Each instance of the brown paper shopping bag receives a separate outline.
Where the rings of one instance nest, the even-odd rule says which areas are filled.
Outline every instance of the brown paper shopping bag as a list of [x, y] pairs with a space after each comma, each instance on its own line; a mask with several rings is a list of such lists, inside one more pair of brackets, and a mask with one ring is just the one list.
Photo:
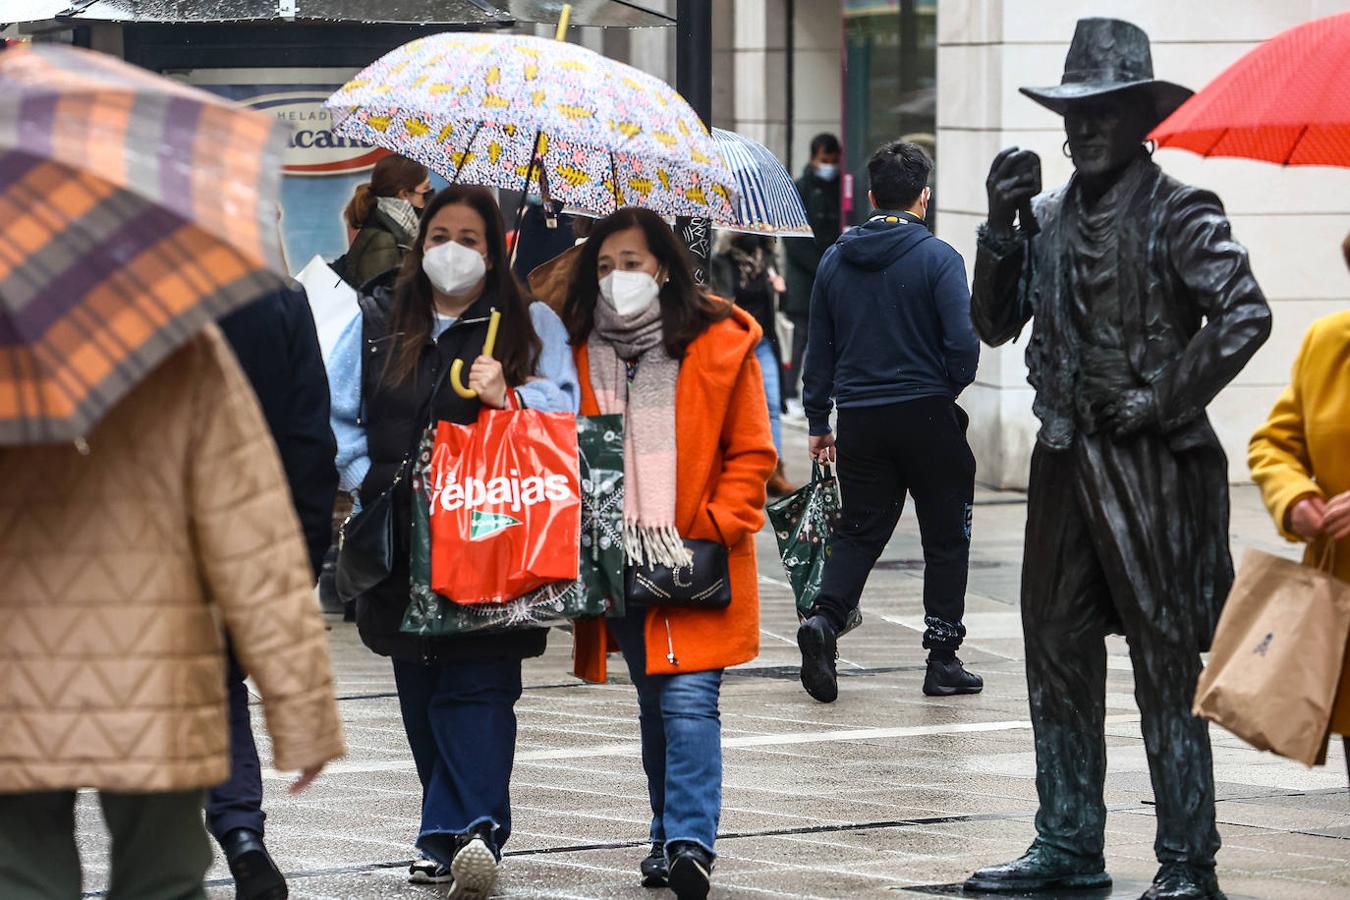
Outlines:
[[1268, 750], [1311, 766], [1323, 762], [1333, 704], [1340, 679], [1350, 627], [1350, 585], [1323, 571], [1256, 550], [1248, 550], [1221, 616], [1213, 642], [1210, 661], [1198, 680], [1193, 712], [1217, 723], [1259, 749]]

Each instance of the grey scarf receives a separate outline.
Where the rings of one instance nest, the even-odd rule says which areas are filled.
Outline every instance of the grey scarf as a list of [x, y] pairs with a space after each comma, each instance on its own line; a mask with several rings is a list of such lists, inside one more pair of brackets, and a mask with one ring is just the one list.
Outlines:
[[408, 200], [395, 197], [378, 197], [377, 202], [378, 208], [405, 232], [406, 240], [402, 243], [411, 243], [417, 236], [419, 229], [419, 222], [416, 210]]

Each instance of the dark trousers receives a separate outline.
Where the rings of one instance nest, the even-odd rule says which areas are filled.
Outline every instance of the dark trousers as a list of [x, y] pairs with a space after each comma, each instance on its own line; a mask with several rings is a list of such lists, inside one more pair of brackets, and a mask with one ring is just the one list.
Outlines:
[[[1188, 630], [1154, 620], [1122, 569], [1135, 564], [1115, 546], [1106, 518], [1114, 513], [1097, 500], [1091, 480], [1102, 475], [1101, 439], [1079, 435], [1073, 450], [1056, 452], [1036, 447], [1031, 469], [1022, 598], [1028, 685], [1037, 759], [1037, 784], [1040, 803], [1036, 824], [1040, 842], [1093, 859], [1103, 854], [1104, 825], [1106, 634], [1125, 633], [1135, 674], [1135, 696], [1142, 715], [1142, 730], [1156, 801], [1156, 854], [1159, 860], [1212, 868], [1219, 841], [1215, 818], [1211, 752], [1206, 723], [1190, 712], [1202, 660]], [[1183, 573], [1174, 574], [1184, 601]]]
[[[202, 790], [137, 794], [99, 792], [99, 801], [111, 838], [110, 878], [106, 896], [109, 900], [194, 900], [207, 897], [202, 882], [212, 860], [211, 844], [202, 823]], [[81, 897], [82, 888], [81, 866], [75, 840], [75, 791], [0, 795], [0, 896], [7, 900], [49, 900]]]
[[929, 397], [892, 405], [839, 409], [837, 433], [838, 474], [843, 505], [815, 608], [840, 631], [850, 611], [858, 606], [869, 573], [893, 534], [908, 495], [914, 498], [925, 559], [924, 586], [925, 632], [922, 645], [940, 656], [958, 649], [966, 632], [962, 623], [968, 572], [975, 461], [965, 437], [967, 415], [948, 397]]
[[804, 357], [806, 349], [808, 330], [809, 312], [788, 314], [792, 325], [792, 341], [790, 361], [790, 371], [783, 382], [781, 393], [784, 399], [795, 399], [799, 396]]
[[263, 791], [260, 762], [251, 726], [249, 710], [249, 697], [245, 683], [246, 676], [233, 652], [231, 648], [227, 652], [227, 682], [231, 769], [229, 780], [209, 791], [206, 808], [206, 827], [219, 843], [231, 831], [243, 828], [263, 835], [265, 814], [262, 810]]
[[493, 849], [499, 852], [510, 837], [511, 825], [509, 787], [518, 728], [513, 706], [522, 694], [521, 660], [515, 659], [436, 665], [426, 665], [395, 660], [393, 666], [403, 721], [423, 791], [422, 817], [417, 846], [429, 858], [448, 866], [453, 858], [457, 837], [483, 824], [491, 824]]

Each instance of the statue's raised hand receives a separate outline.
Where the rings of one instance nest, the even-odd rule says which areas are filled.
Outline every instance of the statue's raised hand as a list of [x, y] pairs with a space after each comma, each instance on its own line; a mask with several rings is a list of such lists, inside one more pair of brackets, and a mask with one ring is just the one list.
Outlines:
[[997, 235], [1006, 235], [1011, 233], [1018, 208], [1027, 203], [1042, 190], [1040, 158], [1034, 151], [1011, 147], [1000, 152], [993, 160], [986, 183], [988, 199], [988, 222], [990, 230]]

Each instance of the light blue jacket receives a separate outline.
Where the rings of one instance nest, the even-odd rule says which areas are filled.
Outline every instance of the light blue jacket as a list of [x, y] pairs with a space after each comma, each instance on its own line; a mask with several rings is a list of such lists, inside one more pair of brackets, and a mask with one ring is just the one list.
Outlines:
[[[370, 467], [365, 427], [360, 422], [362, 382], [362, 315], [358, 312], [344, 329], [328, 358], [326, 365], [331, 395], [331, 423], [338, 447], [336, 462], [339, 473], [341, 491], [353, 491], [360, 487]], [[579, 406], [580, 393], [577, 373], [566, 330], [558, 316], [545, 303], [535, 302], [529, 307], [533, 326], [543, 345], [535, 374], [544, 380], [531, 381], [517, 389], [526, 407], [549, 412], [577, 413]], [[455, 321], [437, 317], [432, 338], [438, 338]]]

